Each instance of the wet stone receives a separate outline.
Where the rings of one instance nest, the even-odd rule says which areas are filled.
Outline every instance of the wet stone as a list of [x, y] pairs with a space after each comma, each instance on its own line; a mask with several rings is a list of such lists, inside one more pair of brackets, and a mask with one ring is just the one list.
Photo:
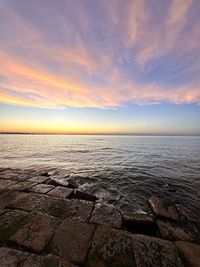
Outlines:
[[14, 202], [9, 207], [21, 209], [28, 211], [39, 211], [43, 213], [47, 213], [53, 216], [58, 217], [64, 219], [64, 218], [68, 218], [75, 219], [79, 221], [85, 222], [89, 221], [90, 215], [92, 211], [93, 207], [93, 203], [87, 201], [79, 200], [70, 200], [44, 195], [43, 194], [29, 193], [28, 195]]
[[38, 214], [33, 217], [9, 239], [11, 241], [34, 252], [40, 253], [43, 250], [50, 240], [53, 234], [59, 225], [60, 221], [59, 219], [43, 214]]
[[28, 222], [28, 221], [31, 217], [33, 215], [24, 211], [14, 210], [12, 210], [0, 216], [0, 241], [5, 241], [7, 240], [16, 232]]
[[180, 256], [182, 260], [185, 264], [185, 266], [192, 267], [199, 267], [200, 265], [200, 246], [189, 242], [179, 241], [175, 243], [175, 244], [179, 252]]
[[161, 237], [164, 239], [166, 239], [174, 241], [178, 240], [187, 241], [192, 241], [192, 238], [189, 233], [188, 233], [183, 229], [176, 224], [176, 223], [165, 221], [158, 220], [157, 222]]
[[179, 257], [176, 249], [172, 242], [152, 237], [141, 235], [134, 235], [134, 252], [136, 264], [137, 267], [147, 267], [151, 266], [156, 267], [182, 267], [184, 266], [181, 261]]
[[44, 183], [50, 178], [47, 177], [39, 176], [35, 176], [31, 178], [27, 181], [40, 183]]
[[39, 184], [31, 188], [32, 193], [33, 192], [45, 194], [47, 193], [53, 189], [54, 189], [54, 186], [52, 185], [43, 184]]
[[99, 204], [96, 204], [93, 212], [92, 213], [90, 220], [91, 223], [107, 225], [117, 228], [121, 228], [122, 224], [122, 218], [121, 214], [116, 208], [111, 205], [98, 203]]
[[71, 189], [70, 189], [63, 187], [59, 186], [55, 188], [48, 193], [48, 195], [58, 197], [64, 198], [68, 198], [73, 194], [73, 190]]
[[95, 202], [97, 200], [96, 196], [83, 192], [79, 191], [80, 190], [75, 190], [73, 195], [72, 198], [77, 199], [85, 200]]
[[14, 185], [9, 188], [11, 190], [16, 190], [23, 191], [31, 189], [31, 188], [37, 184], [36, 182], [24, 181], [26, 182], [21, 182]]
[[88, 267], [136, 267], [134, 258], [133, 235], [125, 231], [116, 229], [106, 226], [98, 226], [96, 230], [92, 241], [92, 245], [90, 251], [88, 255], [88, 259], [86, 265]]
[[4, 190], [11, 187], [13, 185], [17, 183], [17, 181], [10, 180], [6, 179], [0, 179], [0, 190]]
[[158, 232], [158, 228], [155, 221], [154, 220], [150, 215], [143, 213], [142, 213], [131, 212], [123, 214], [124, 227], [125, 226], [127, 230], [133, 233], [141, 234], [145, 234], [155, 236], [157, 236]]
[[94, 230], [94, 226], [90, 224], [83, 223], [75, 221], [71, 221], [67, 219], [65, 219], [61, 224], [57, 231], [56, 232], [51, 242], [51, 247], [54, 253], [60, 256], [65, 259], [79, 264], [83, 264], [86, 258], [90, 243]]
[[156, 197], [152, 196], [149, 200], [149, 203], [151, 207], [155, 214], [159, 217], [164, 217], [169, 219], [176, 220], [178, 219], [178, 213], [176, 208], [173, 204], [168, 202], [168, 201], [160, 199]]

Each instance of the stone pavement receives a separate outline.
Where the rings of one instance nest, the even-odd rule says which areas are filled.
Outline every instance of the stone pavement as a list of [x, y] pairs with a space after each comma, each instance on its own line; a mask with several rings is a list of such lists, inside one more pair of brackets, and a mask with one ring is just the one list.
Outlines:
[[154, 196], [150, 198], [149, 203], [152, 210], [152, 214], [140, 214], [132, 212], [124, 214], [113, 206], [99, 203], [95, 196], [82, 192], [66, 182], [64, 187], [58, 182], [53, 181], [47, 171], [36, 170], [32, 169], [27, 170], [4, 168], [0, 168], [0, 267], [34, 267], [38, 266], [45, 267], [74, 267], [78, 266], [93, 267], [190, 267], [200, 267], [200, 237], [199, 228], [200, 222], [188, 219], [183, 221], [178, 207], [173, 203], [169, 203]]

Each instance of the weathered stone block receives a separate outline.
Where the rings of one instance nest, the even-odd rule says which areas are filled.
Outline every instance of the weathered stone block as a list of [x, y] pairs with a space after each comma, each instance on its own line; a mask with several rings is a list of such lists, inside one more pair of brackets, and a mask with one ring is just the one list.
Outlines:
[[[5, 267], [14, 267], [19, 266], [19, 263], [24, 263], [29, 255], [29, 253], [16, 250], [5, 247], [1, 247], [0, 250], [0, 266]], [[24, 264], [20, 265], [23, 266], [23, 265]]]
[[60, 256], [73, 262], [83, 264], [85, 260], [88, 250], [90, 243], [94, 230], [94, 226], [89, 224], [82, 223], [75, 221], [71, 221], [67, 219], [65, 219], [60, 226], [56, 232], [51, 242], [51, 245], [53, 252]]
[[85, 192], [82, 192], [78, 190], [74, 190], [74, 194], [73, 194], [72, 198], [77, 199], [79, 199], [89, 201], [95, 202], [97, 200], [96, 196], [89, 194]]
[[32, 187], [30, 191], [38, 193], [46, 194], [47, 193], [56, 187], [52, 186], [54, 185], [41, 184], [37, 184], [39, 185], [34, 185], [36, 186]]
[[183, 229], [181, 228], [175, 223], [159, 220], [157, 222], [161, 237], [164, 239], [166, 239], [174, 241], [178, 240], [187, 241], [192, 241], [192, 238], [189, 233], [188, 233]]
[[48, 177], [40, 176], [35, 176], [31, 178], [27, 181], [35, 182], [39, 183], [37, 184], [44, 183], [49, 179]]
[[15, 233], [10, 239], [10, 241], [12, 241], [18, 244], [19, 245], [27, 248], [34, 252], [40, 253], [43, 250], [50, 240], [53, 234], [59, 225], [60, 221], [59, 219], [43, 214], [37, 214], [26, 224]]
[[93, 207], [93, 203], [91, 202], [80, 200], [70, 200], [44, 195], [43, 194], [29, 193], [28, 195], [12, 203], [10, 206], [15, 208], [22, 209], [28, 211], [39, 211], [43, 213], [47, 213], [53, 216], [63, 218], [68, 218], [75, 219], [80, 221], [85, 222], [89, 221], [90, 215], [92, 211]]
[[13, 191], [9, 191], [2, 193], [0, 196], [0, 209], [3, 209], [10, 204], [10, 205], [17, 200], [23, 197], [27, 196], [27, 193], [23, 192]]
[[181, 258], [185, 264], [185, 266], [192, 267], [199, 267], [200, 265], [200, 246], [189, 242], [177, 241], [179, 242], [175, 242], [176, 247], [177, 247]]
[[112, 226], [116, 228], [121, 228], [122, 224], [122, 217], [120, 212], [114, 207], [110, 205], [106, 204], [102, 204], [98, 203], [99, 204], [96, 204], [93, 212], [92, 213], [90, 220], [91, 223], [101, 224], [108, 225]]
[[92, 242], [92, 246], [90, 251], [88, 255], [88, 260], [86, 264], [87, 267], [136, 267], [134, 257], [133, 235], [127, 232], [122, 230], [118, 230], [107, 226], [98, 226], [95, 232]]
[[68, 198], [73, 194], [73, 190], [71, 189], [66, 188], [64, 187], [58, 186], [49, 192], [48, 193], [49, 196], [52, 196], [64, 198]]
[[148, 266], [157, 267], [183, 267], [183, 265], [179, 257], [175, 247], [172, 242], [148, 236], [140, 235], [134, 235], [134, 252], [136, 264], [137, 267], [150, 267]]
[[23, 211], [15, 210], [11, 210], [4, 214], [0, 217], [0, 241], [5, 241], [11, 237], [14, 233], [18, 231], [19, 228], [23, 227], [23, 225], [27, 223], [30, 218], [31, 218], [32, 214]]
[[141, 213], [130, 212], [128, 213], [123, 214], [123, 217], [124, 225], [128, 231], [129, 231], [136, 234], [145, 234], [155, 236], [157, 236], [158, 228], [155, 221], [154, 220], [150, 215]]
[[159, 199], [159, 198], [153, 196], [149, 199], [149, 203], [151, 207], [155, 214], [159, 217], [163, 217], [168, 218], [173, 220], [177, 220], [178, 218], [178, 212], [176, 208], [173, 204], [168, 202], [169, 201]]
[[10, 190], [16, 190], [21, 191], [28, 190], [37, 184], [37, 182], [24, 181], [26, 182], [21, 182], [16, 184], [9, 187]]
[[0, 190], [4, 190], [9, 188], [9, 190], [11, 186], [17, 183], [17, 181], [10, 180], [6, 179], [0, 179]]
[[47, 267], [78, 267], [78, 266], [71, 263], [67, 261], [66, 261], [59, 257], [53, 254], [48, 254], [47, 256], [43, 257], [44, 266]]

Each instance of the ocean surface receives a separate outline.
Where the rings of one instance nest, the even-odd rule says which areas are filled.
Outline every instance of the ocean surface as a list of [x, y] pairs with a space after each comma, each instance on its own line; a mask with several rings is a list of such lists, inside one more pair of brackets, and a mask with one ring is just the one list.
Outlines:
[[68, 179], [75, 180], [78, 184], [80, 189], [94, 194], [98, 197], [100, 201], [112, 204], [123, 210], [130, 211], [148, 211], [148, 198], [152, 195], [170, 199], [190, 210], [196, 217], [200, 218], [200, 137], [127, 136], [114, 136], [46, 135], [0, 135], [0, 167], [32, 168], [49, 170], [55, 178], [67, 181]]

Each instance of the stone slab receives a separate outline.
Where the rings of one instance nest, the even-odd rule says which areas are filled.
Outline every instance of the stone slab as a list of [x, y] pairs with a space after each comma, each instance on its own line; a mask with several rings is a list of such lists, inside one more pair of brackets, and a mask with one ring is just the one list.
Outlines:
[[37, 182], [38, 184], [41, 183], [45, 183], [49, 178], [48, 177], [40, 176], [35, 176], [31, 178], [27, 181], [33, 182]]
[[143, 213], [130, 212], [128, 213], [123, 214], [123, 220], [125, 228], [129, 231], [136, 234], [145, 234], [155, 236], [159, 235], [158, 234], [158, 229], [157, 225], [155, 221], [150, 215]]
[[76, 199], [80, 199], [94, 202], [97, 200], [96, 196], [89, 194], [88, 193], [77, 190], [74, 190], [74, 194], [73, 194], [72, 198]]
[[93, 203], [88, 201], [78, 200], [71, 200], [60, 198], [49, 196], [42, 194], [30, 193], [25, 196], [25, 197], [18, 200], [14, 202], [9, 206], [13, 208], [22, 209], [28, 211], [38, 211], [43, 213], [47, 213], [53, 216], [58, 217], [63, 219], [66, 218], [76, 219], [76, 220], [84, 222], [88, 222], [93, 208]]
[[162, 217], [174, 220], [177, 220], [178, 218], [178, 212], [176, 208], [173, 204], [168, 202], [168, 201], [160, 199], [156, 197], [152, 196], [149, 200], [149, 203], [153, 211], [158, 217]]
[[175, 244], [178, 249], [180, 256], [182, 260], [185, 264], [185, 266], [192, 267], [199, 267], [200, 265], [200, 246], [189, 242], [179, 241], [177, 242], [175, 242]]
[[56, 187], [52, 186], [54, 185], [41, 184], [37, 184], [39, 185], [34, 185], [36, 186], [32, 187], [30, 191], [38, 193], [46, 194], [47, 193]]
[[58, 186], [52, 190], [49, 193], [48, 191], [48, 195], [58, 197], [64, 198], [68, 198], [73, 194], [73, 190], [71, 189], [66, 188], [64, 187]]
[[98, 203], [99, 204], [96, 204], [91, 216], [90, 221], [92, 223], [98, 224], [109, 225], [116, 228], [121, 228], [122, 224], [122, 218], [121, 214], [116, 208], [111, 205]]
[[5, 208], [9, 205], [10, 205], [17, 200], [18, 200], [23, 197], [27, 196], [27, 193], [23, 192], [13, 191], [9, 191], [2, 193], [0, 196], [0, 208], [1, 210]]
[[112, 228], [108, 226], [98, 226], [96, 230], [92, 241], [92, 245], [90, 251], [88, 255], [88, 259], [86, 265], [88, 267], [136, 267], [134, 257], [133, 235], [125, 231]]
[[31, 189], [31, 188], [37, 184], [37, 182], [34, 182], [27, 181], [23, 182], [20, 182], [16, 184], [9, 187], [10, 190], [14, 190], [23, 191]]
[[45, 267], [78, 267], [78, 266], [71, 263], [67, 261], [66, 261], [59, 257], [53, 254], [48, 254], [47, 256], [43, 257], [43, 259]]
[[28, 213], [24, 211], [14, 210], [12, 210], [0, 216], [0, 241], [5, 241], [7, 240], [20, 229], [23, 225], [27, 223], [30, 218], [31, 218], [32, 214]]
[[157, 223], [160, 233], [160, 234], [163, 239], [167, 239], [173, 241], [181, 240], [184, 241], [193, 241], [193, 240], [189, 233], [188, 233], [183, 229], [180, 227], [175, 223], [170, 222], [166, 221], [158, 220]]
[[136, 264], [137, 267], [150, 267], [148, 266], [157, 267], [184, 267], [179, 257], [176, 249], [172, 242], [152, 237], [148, 236], [140, 235], [134, 235], [134, 252]]
[[79, 222], [75, 221], [71, 221], [67, 219], [65, 219], [61, 224], [57, 231], [56, 232], [51, 242], [51, 248], [55, 254], [56, 254], [67, 260], [80, 264], [83, 264], [85, 260], [93, 234], [95, 228], [93, 225]]
[[9, 239], [11, 241], [23, 247], [27, 248], [32, 251], [37, 253], [41, 253], [50, 240], [55, 231], [59, 225], [60, 224], [60, 220], [54, 217], [49, 216], [49, 215], [42, 214], [38, 214], [33, 217]]
[[11, 186], [16, 184], [17, 183], [19, 182], [11, 180], [5, 179], [0, 179], [0, 190], [4, 190], [11, 187]]

